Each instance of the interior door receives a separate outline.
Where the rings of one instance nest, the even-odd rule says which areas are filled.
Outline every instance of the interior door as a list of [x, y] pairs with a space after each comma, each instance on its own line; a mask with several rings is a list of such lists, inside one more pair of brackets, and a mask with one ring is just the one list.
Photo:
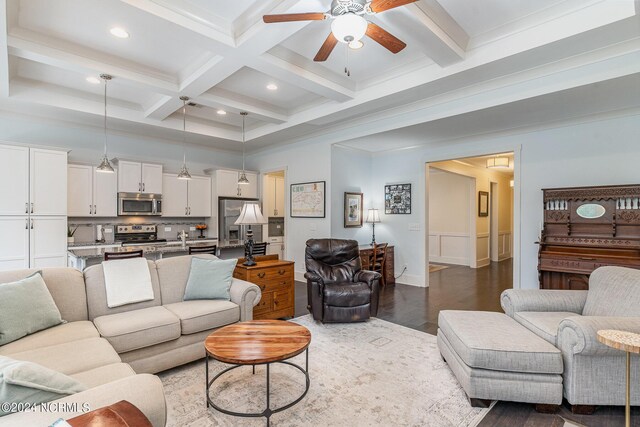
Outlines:
[[103, 217], [116, 217], [118, 204], [117, 195], [117, 173], [98, 173], [94, 167], [92, 170], [93, 176], [93, 194], [94, 216]]
[[65, 152], [40, 149], [30, 149], [30, 204], [30, 213], [37, 215], [67, 215], [67, 153]]
[[194, 177], [188, 182], [188, 205], [190, 209], [189, 216], [194, 217], [211, 217], [211, 180], [207, 177]]
[[22, 215], [27, 214], [29, 198], [29, 149], [24, 147], [6, 146], [0, 146], [0, 182], [3, 182], [0, 186], [0, 215]]
[[187, 203], [188, 185], [186, 180], [179, 180], [175, 174], [163, 174], [162, 217], [183, 217], [187, 216]]
[[29, 218], [26, 216], [0, 216], [0, 234], [4, 242], [9, 242], [9, 244], [0, 244], [0, 271], [23, 269], [29, 267]]
[[142, 192], [149, 194], [163, 194], [163, 173], [161, 165], [149, 164], [142, 164]]
[[29, 219], [30, 225], [30, 268], [57, 267], [62, 267], [66, 266], [67, 258], [67, 217], [48, 217], [34, 216]]
[[68, 197], [67, 212], [68, 216], [77, 217], [88, 217], [93, 215], [93, 188], [92, 181], [93, 169], [91, 166], [77, 165], [69, 165], [68, 170], [67, 193]]

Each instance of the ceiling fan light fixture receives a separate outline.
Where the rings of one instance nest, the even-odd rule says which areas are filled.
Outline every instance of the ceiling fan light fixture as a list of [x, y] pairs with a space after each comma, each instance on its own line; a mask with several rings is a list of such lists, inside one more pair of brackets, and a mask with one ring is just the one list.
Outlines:
[[355, 50], [361, 49], [364, 45], [364, 43], [360, 40], [356, 40], [349, 42], [349, 44], [348, 45], [350, 49]]
[[361, 40], [364, 36], [367, 30], [368, 23], [362, 16], [351, 13], [346, 13], [335, 18], [331, 25], [332, 32], [338, 41], [344, 43], [350, 43]]
[[489, 168], [505, 168], [505, 169], [510, 167], [510, 162], [508, 157], [502, 157], [498, 156], [496, 157], [488, 158], [486, 161], [486, 167]]

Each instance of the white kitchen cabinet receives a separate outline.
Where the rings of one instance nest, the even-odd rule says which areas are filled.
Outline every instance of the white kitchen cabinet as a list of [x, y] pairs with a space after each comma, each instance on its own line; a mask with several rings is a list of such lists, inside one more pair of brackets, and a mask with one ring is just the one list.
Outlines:
[[193, 176], [191, 180], [188, 181], [188, 215], [194, 217], [211, 217], [211, 179], [208, 177], [201, 177]]
[[246, 172], [246, 176], [249, 181], [249, 185], [238, 185], [238, 180], [241, 172], [232, 170], [216, 170], [216, 191], [217, 197], [253, 198], [258, 198], [258, 176], [256, 173]]
[[264, 209], [263, 214], [267, 217], [284, 217], [284, 177], [272, 176], [266, 175], [265, 180], [262, 197]]
[[192, 180], [182, 180], [178, 179], [176, 174], [163, 174], [163, 202], [162, 217], [211, 217], [211, 179], [207, 177], [192, 176]]
[[162, 165], [151, 164], [127, 161], [122, 160], [118, 160], [117, 164], [118, 174], [118, 192], [135, 193], [162, 194], [162, 184], [163, 178], [162, 169]]
[[276, 177], [276, 183], [275, 187], [276, 189], [275, 200], [275, 204], [277, 213], [272, 216], [281, 217], [285, 217], [285, 183], [283, 177]]
[[30, 172], [29, 176], [30, 180], [30, 214], [39, 215], [67, 215], [67, 152], [31, 148], [30, 151]]
[[274, 254], [278, 255], [279, 259], [284, 259], [284, 241], [283, 237], [271, 237], [267, 239], [268, 243], [267, 248], [267, 255]]
[[72, 164], [68, 166], [68, 216], [73, 217], [117, 217], [117, 173], [103, 173], [97, 172], [96, 168], [91, 166], [79, 165]]
[[142, 192], [150, 194], [162, 194], [163, 172], [162, 165], [151, 164], [143, 163], [141, 167], [142, 185]]
[[0, 186], [0, 215], [21, 215], [28, 214], [29, 204], [29, 148], [25, 147], [9, 146], [0, 146], [0, 182], [3, 182]]
[[187, 180], [178, 180], [176, 174], [163, 174], [162, 217], [183, 217], [187, 216], [187, 201], [188, 195]]
[[30, 262], [30, 268], [58, 267], [62, 267], [66, 266], [67, 260], [67, 244], [66, 240], [67, 232], [67, 220], [65, 217], [43, 216], [33, 216], [29, 218]]
[[28, 216], [0, 216], [0, 234], [5, 244], [0, 244], [0, 271], [23, 269], [29, 267], [29, 220]]

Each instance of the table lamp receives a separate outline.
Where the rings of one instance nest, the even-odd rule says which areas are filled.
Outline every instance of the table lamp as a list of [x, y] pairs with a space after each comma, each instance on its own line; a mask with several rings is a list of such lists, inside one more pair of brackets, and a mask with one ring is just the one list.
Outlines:
[[371, 246], [375, 246], [375, 224], [381, 222], [379, 215], [379, 210], [374, 208], [370, 208], [372, 209], [368, 209], [368, 214], [366, 220], [367, 223], [371, 223], [372, 225], [372, 232], [373, 230]]
[[239, 217], [234, 224], [237, 225], [247, 225], [248, 227], [245, 243], [245, 255], [246, 261], [242, 264], [245, 266], [254, 266], [256, 263], [253, 257], [253, 249], [254, 245], [253, 236], [253, 232], [251, 228], [252, 225], [259, 225], [267, 223], [261, 212], [258, 202], [246, 202], [243, 207]]

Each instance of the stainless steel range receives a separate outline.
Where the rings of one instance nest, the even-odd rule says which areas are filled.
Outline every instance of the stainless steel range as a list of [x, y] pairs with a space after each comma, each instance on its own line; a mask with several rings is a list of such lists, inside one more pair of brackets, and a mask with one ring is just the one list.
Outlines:
[[157, 226], [150, 224], [141, 224], [139, 225], [117, 225], [115, 229], [114, 240], [117, 242], [121, 242], [123, 246], [142, 245], [153, 245], [166, 243], [166, 239], [157, 239]]

